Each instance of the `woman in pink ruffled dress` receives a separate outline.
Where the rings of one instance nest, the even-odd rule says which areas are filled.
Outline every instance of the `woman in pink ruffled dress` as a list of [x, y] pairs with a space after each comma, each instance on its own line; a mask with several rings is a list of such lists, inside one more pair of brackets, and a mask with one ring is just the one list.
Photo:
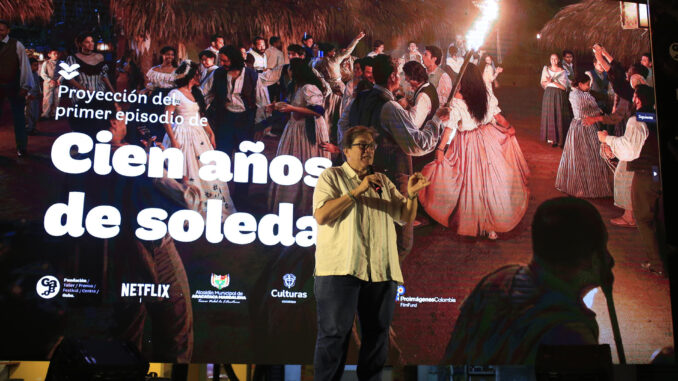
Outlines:
[[[450, 119], [436, 151], [436, 160], [428, 164], [421, 172], [433, 183], [421, 192], [419, 198], [427, 213], [441, 224], [452, 229], [458, 234], [468, 236], [486, 235], [491, 239], [497, 239], [497, 232], [509, 232], [520, 222], [527, 209], [529, 194], [527, 183], [529, 170], [515, 136], [515, 130], [500, 113], [497, 99], [486, 88], [482, 75], [476, 65], [470, 63], [468, 69], [462, 78], [460, 90], [451, 103]], [[449, 141], [449, 148], [445, 149]]]

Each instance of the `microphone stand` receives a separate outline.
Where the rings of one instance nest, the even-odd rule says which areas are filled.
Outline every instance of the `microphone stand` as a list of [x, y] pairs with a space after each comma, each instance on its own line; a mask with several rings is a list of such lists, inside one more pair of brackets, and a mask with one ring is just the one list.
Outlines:
[[615, 307], [612, 294], [612, 286], [611, 282], [605, 282], [601, 287], [606, 298], [609, 315], [615, 343], [620, 363], [621, 364], [626, 364], [626, 359], [623, 346], [620, 330]]

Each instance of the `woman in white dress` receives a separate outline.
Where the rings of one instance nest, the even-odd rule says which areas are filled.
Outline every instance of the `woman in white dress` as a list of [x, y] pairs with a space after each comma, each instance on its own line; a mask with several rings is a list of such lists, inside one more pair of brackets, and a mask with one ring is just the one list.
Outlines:
[[[149, 69], [145, 76], [148, 81], [142, 92], [147, 94], [149, 102], [139, 105], [140, 112], [151, 114], [162, 114], [165, 108], [163, 104], [156, 104], [150, 100], [158, 96], [163, 98], [167, 96], [170, 91], [176, 87], [175, 83], [176, 75], [175, 71], [177, 67], [176, 58], [176, 51], [174, 47], [166, 46], [159, 51], [162, 58], [162, 63]], [[158, 122], [154, 123], [149, 123], [135, 122], [129, 123], [127, 140], [135, 144], [141, 140], [150, 137], [155, 136], [160, 140], [165, 133], [163, 123]]]
[[422, 173], [432, 184], [419, 193], [420, 204], [433, 219], [460, 235], [469, 236], [486, 236], [490, 239], [497, 239], [497, 233], [507, 232], [516, 227], [526, 213], [529, 199], [528, 179], [529, 169], [515, 136], [515, 130], [502, 115], [496, 97], [487, 91], [482, 75], [476, 65], [469, 63], [467, 70], [461, 81], [460, 89], [451, 102], [450, 118], [436, 150], [436, 159], [423, 168]]
[[205, 111], [205, 104], [198, 86], [199, 85], [198, 64], [187, 60], [182, 63], [176, 71], [175, 89], [170, 91], [168, 95], [178, 101], [178, 105], [172, 105], [166, 106], [165, 111], [174, 117], [174, 124], [165, 124], [166, 134], [162, 144], [166, 147], [180, 148], [184, 157], [184, 176], [183, 180], [187, 185], [197, 187], [200, 191], [200, 201], [195, 210], [206, 216], [207, 199], [222, 200], [222, 221], [229, 215], [236, 212], [226, 183], [217, 180], [213, 181], [207, 181], [200, 178], [199, 171], [202, 164], [198, 159], [203, 152], [214, 150], [215, 142], [215, 136], [209, 124], [200, 125], [201, 118]]
[[[290, 100], [291, 104], [281, 102], [275, 103], [275, 107], [279, 112], [292, 113], [290, 118], [281, 137], [277, 151], [275, 156], [288, 155], [296, 157], [303, 163], [313, 157], [324, 157], [331, 160], [331, 154], [320, 146], [329, 142], [329, 129], [324, 117], [324, 96], [320, 89], [324, 86], [304, 61], [300, 59], [291, 59], [290, 64], [291, 77], [294, 84], [294, 93]], [[273, 182], [269, 191], [269, 210], [277, 213], [279, 203], [293, 203], [295, 216], [311, 215], [312, 209], [313, 188], [301, 181], [293, 185], [279, 185]]]
[[484, 54], [480, 61], [479, 67], [481, 72], [488, 91], [489, 92], [494, 95], [495, 82], [497, 78], [503, 71], [503, 67], [496, 67], [492, 57], [488, 54]]

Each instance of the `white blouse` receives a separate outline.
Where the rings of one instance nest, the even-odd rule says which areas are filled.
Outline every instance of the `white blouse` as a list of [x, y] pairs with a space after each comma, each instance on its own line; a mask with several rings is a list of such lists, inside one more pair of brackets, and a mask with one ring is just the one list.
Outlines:
[[[562, 85], [567, 90], [570, 86], [569, 80], [567, 76], [567, 71], [563, 70], [559, 72], [554, 72], [548, 67], [544, 65], [541, 76], [540, 84], [547, 81], [548, 76], [555, 80], [558, 84]], [[545, 87], [552, 87], [559, 88], [555, 83], [548, 83]]]
[[149, 82], [146, 87], [151, 90], [155, 90], [157, 88], [168, 89], [176, 87], [175, 83], [176, 77], [176, 73], [173, 72], [169, 73], [164, 73], [153, 69], [161, 67], [159, 66], [155, 66], [146, 73], [146, 77], [148, 78]]
[[450, 128], [461, 131], [471, 131], [481, 126], [492, 122], [495, 115], [501, 112], [501, 110], [498, 105], [498, 101], [496, 97], [488, 92], [488, 109], [483, 119], [480, 123], [473, 118], [470, 113], [465, 100], [457, 98], [453, 98], [451, 104], [450, 119], [447, 125]]

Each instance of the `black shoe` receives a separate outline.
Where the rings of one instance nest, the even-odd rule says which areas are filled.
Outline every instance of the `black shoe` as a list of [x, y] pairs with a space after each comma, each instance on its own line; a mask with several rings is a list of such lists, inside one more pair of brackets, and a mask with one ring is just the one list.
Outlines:
[[17, 155], [20, 159], [21, 158], [27, 155], [27, 153], [25, 149], [18, 149], [17, 151]]
[[38, 129], [34, 129], [26, 133], [30, 136], [35, 136], [40, 134], [40, 131], [36, 130]]

